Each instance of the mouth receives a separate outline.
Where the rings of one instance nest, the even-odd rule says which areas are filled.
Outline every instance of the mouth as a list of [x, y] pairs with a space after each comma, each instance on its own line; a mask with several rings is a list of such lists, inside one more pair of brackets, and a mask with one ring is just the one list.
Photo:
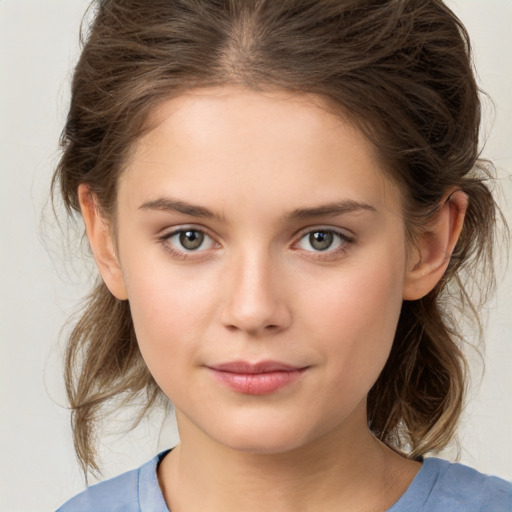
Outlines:
[[256, 363], [251, 363], [243, 361], [234, 361], [211, 366], [206, 366], [217, 380], [232, 390], [241, 394], [256, 395], [264, 395], [273, 393], [297, 381], [309, 367], [299, 367], [275, 361], [264, 361]]

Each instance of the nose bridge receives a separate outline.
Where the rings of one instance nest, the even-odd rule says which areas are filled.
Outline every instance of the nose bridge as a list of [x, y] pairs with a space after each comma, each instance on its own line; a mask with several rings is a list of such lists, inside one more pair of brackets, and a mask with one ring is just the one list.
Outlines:
[[276, 332], [287, 327], [290, 320], [290, 314], [279, 274], [278, 262], [269, 249], [254, 250], [249, 247], [234, 254], [229, 266], [225, 302], [222, 321], [226, 327], [246, 332], [252, 334], [260, 334], [266, 332]]

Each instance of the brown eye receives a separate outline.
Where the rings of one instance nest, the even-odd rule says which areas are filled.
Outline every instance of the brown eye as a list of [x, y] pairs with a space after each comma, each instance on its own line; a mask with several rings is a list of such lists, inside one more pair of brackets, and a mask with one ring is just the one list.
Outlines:
[[179, 232], [179, 243], [184, 249], [188, 251], [192, 251], [196, 250], [201, 247], [205, 239], [205, 235], [203, 232], [195, 230], [187, 230]]

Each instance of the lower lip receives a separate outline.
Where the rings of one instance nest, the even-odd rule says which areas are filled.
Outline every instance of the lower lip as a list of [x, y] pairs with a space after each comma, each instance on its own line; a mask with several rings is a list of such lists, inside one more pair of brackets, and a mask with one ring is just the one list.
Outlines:
[[223, 383], [229, 388], [239, 393], [251, 395], [263, 395], [270, 394], [284, 388], [299, 379], [306, 369], [306, 368], [288, 371], [276, 371], [265, 373], [248, 374], [240, 373], [236, 373], [211, 369], [216, 379]]

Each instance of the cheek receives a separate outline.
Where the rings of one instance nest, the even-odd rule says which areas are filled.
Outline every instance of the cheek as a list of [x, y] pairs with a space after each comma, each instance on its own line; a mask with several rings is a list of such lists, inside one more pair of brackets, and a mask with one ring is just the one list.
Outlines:
[[130, 303], [131, 312], [138, 343], [143, 357], [149, 369], [157, 381], [162, 385], [162, 380], [178, 374], [189, 362], [193, 363], [199, 341], [203, 338], [207, 322], [211, 315], [212, 298], [215, 297], [212, 287], [213, 280], [200, 280], [186, 270], [174, 269], [168, 265], [156, 263], [142, 267], [132, 260], [125, 266], [130, 270], [124, 274]]
[[357, 329], [380, 331], [384, 328], [386, 332], [393, 331], [395, 326], [402, 302], [403, 273], [400, 265], [395, 265], [390, 258], [387, 262], [381, 259], [373, 264], [366, 262], [361, 262], [343, 269], [336, 273], [331, 274], [324, 286], [312, 287], [306, 297], [308, 304], [307, 309], [312, 308], [312, 316], [325, 319], [322, 324], [336, 326], [343, 331]]
[[400, 255], [391, 255], [374, 261], [362, 261], [344, 270], [330, 280], [329, 285], [309, 295], [302, 309], [307, 312], [310, 323], [309, 329], [317, 333], [316, 338], [323, 347], [323, 353], [330, 355], [331, 378], [343, 380], [343, 387], [352, 386], [369, 389], [380, 373], [388, 357], [393, 341], [402, 304], [403, 262]]

